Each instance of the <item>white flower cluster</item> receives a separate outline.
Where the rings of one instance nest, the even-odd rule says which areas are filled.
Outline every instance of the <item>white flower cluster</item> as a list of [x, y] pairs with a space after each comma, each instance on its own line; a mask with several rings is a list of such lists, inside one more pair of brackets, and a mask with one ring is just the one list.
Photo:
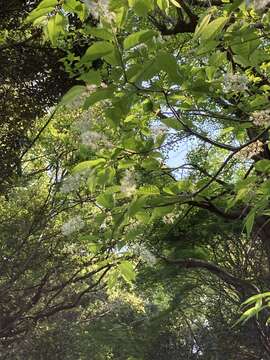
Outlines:
[[134, 176], [134, 172], [129, 170], [128, 169], [125, 173], [124, 177], [121, 180], [121, 192], [125, 194], [128, 197], [133, 195], [136, 190], [136, 182]]
[[270, 4], [270, 0], [254, 0], [254, 7], [256, 11], [260, 11], [265, 9], [265, 7], [266, 7]]
[[168, 224], [173, 224], [176, 218], [175, 214], [171, 213], [169, 214], [168, 214], [164, 216], [163, 217], [162, 219], [164, 223], [170, 225]]
[[115, 13], [113, 13], [110, 9], [109, 4], [110, 6], [110, 1], [108, 0], [84, 0], [85, 5], [87, 6], [91, 14], [96, 18], [104, 18], [106, 21], [111, 23], [111, 22], [115, 20]]
[[89, 254], [85, 248], [81, 246], [79, 248], [77, 244], [66, 244], [64, 247], [64, 253], [67, 255], [71, 255], [77, 257], [77, 256], [84, 257], [89, 255]]
[[225, 93], [236, 92], [241, 92], [245, 91], [248, 87], [247, 86], [248, 82], [248, 78], [244, 75], [237, 74], [227, 73], [224, 77], [223, 89]]
[[251, 117], [251, 121], [253, 121], [254, 125], [261, 127], [265, 127], [269, 125], [270, 123], [270, 109], [266, 109], [268, 110], [264, 110], [252, 113]]
[[144, 43], [142, 43], [134, 47], [134, 50], [138, 50], [139, 51], [143, 50], [147, 50], [147, 45]]
[[93, 170], [85, 170], [72, 175], [68, 175], [64, 180], [61, 186], [60, 192], [63, 193], [69, 193], [79, 188], [81, 184], [84, 184], [86, 179], [89, 177], [92, 171]]
[[86, 87], [88, 94], [90, 94], [96, 91], [98, 87], [96, 86], [98, 85], [91, 84], [87, 84]]
[[157, 261], [156, 257], [147, 249], [143, 247], [140, 251], [140, 256], [142, 259], [143, 260], [149, 265], [154, 265]]
[[89, 126], [90, 120], [89, 122], [90, 118], [87, 116], [82, 116], [80, 120], [75, 122], [73, 126], [74, 130], [77, 132], [81, 133], [85, 132], [89, 130], [90, 124]]
[[78, 184], [79, 184], [81, 179], [80, 178], [79, 174], [74, 174], [76, 175], [70, 175], [64, 180], [60, 190], [63, 193], [68, 193], [78, 188]]
[[237, 158], [241, 160], [251, 159], [254, 156], [259, 154], [263, 149], [264, 144], [259, 140], [255, 141], [257, 142], [252, 143], [238, 152], [235, 156]]
[[81, 140], [82, 144], [89, 147], [94, 150], [96, 150], [101, 146], [103, 146], [105, 148], [112, 148], [112, 145], [108, 140], [104, 134], [101, 134], [97, 132], [88, 130], [90, 131], [86, 131], [81, 134]]
[[81, 134], [87, 131], [91, 128], [91, 126], [95, 125], [95, 124], [100, 122], [101, 120], [100, 116], [96, 112], [89, 108], [88, 110], [84, 111], [81, 112], [79, 117], [78, 118], [72, 125], [72, 127], [76, 133], [80, 133]]
[[167, 128], [164, 126], [157, 126], [152, 128], [152, 132], [154, 139], [157, 139], [158, 137], [163, 135], [167, 133]]
[[141, 244], [135, 243], [137, 244], [135, 244], [131, 246], [131, 250], [144, 261], [149, 265], [152, 265], [156, 263], [157, 262], [157, 258], [145, 247]]
[[68, 221], [62, 225], [62, 234], [66, 236], [67, 236], [83, 228], [85, 224], [83, 220], [80, 216], [75, 216]]

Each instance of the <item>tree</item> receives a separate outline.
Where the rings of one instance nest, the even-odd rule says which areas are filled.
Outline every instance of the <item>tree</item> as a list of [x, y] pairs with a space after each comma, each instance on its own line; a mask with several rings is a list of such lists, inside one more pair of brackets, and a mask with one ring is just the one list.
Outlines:
[[[1, 217], [1, 234], [0, 238], [1, 250], [1, 273], [0, 277], [1, 307], [0, 335], [2, 347], [10, 352], [14, 343], [25, 336], [34, 326], [61, 311], [70, 310], [80, 305], [85, 296], [91, 302], [91, 296], [105, 287], [103, 280], [109, 270], [125, 260], [125, 256], [118, 255], [108, 258], [110, 250], [101, 240], [104, 235], [101, 229], [99, 235], [100, 243], [94, 243], [91, 234], [93, 230], [92, 223], [89, 223], [89, 217], [95, 218], [95, 225], [98, 230], [105, 218], [99, 214], [98, 208], [89, 196], [82, 196], [78, 195], [68, 196], [64, 188], [60, 193], [59, 188], [65, 174], [64, 165], [71, 161], [74, 153], [75, 138], [68, 134], [60, 134], [64, 129], [70, 127], [71, 122], [76, 118], [76, 113], [70, 111], [67, 115], [56, 116], [55, 123], [51, 123], [38, 142], [27, 153], [22, 162], [22, 168], [23, 176], [9, 192], [7, 196], [2, 196], [0, 209]], [[43, 123], [47, 123], [48, 117], [44, 117]], [[66, 188], [71, 186], [67, 179]]]
[[[270, 260], [268, 199], [269, 150], [268, 146], [269, 112], [269, 13], [261, 14], [268, 5], [263, 1], [253, 2], [237, 1], [224, 3], [220, 1], [193, 1], [189, 4], [183, 0], [169, 1], [114, 0], [102, 2], [69, 0], [63, 2], [43, 0], [26, 20], [43, 27], [45, 36], [55, 48], [60, 47], [68, 53], [63, 62], [70, 75], [86, 84], [72, 87], [62, 100], [61, 106], [83, 107], [92, 121], [82, 123], [79, 131], [82, 144], [76, 166], [72, 162], [65, 164], [74, 177], [85, 176], [86, 188], [71, 189], [71, 194], [77, 191], [93, 198], [105, 220], [104, 241], [110, 250], [110, 256], [120, 253], [130, 259], [138, 252], [138, 246], [154, 254], [156, 258], [178, 269], [205, 269], [221, 280], [225, 288], [233, 289], [240, 300], [269, 287], [269, 268]], [[226, 240], [222, 242], [222, 251], [228, 251], [233, 260], [235, 252], [244, 256], [244, 271], [235, 271], [239, 264], [233, 261], [233, 269], [220, 253], [216, 257], [217, 245], [207, 254], [206, 248], [211, 246], [205, 239], [218, 240], [217, 234], [209, 233], [208, 219], [215, 219]], [[168, 166], [166, 152], [179, 146], [183, 149], [183, 141], [190, 143], [191, 151], [178, 168]], [[69, 48], [69, 39], [75, 37], [78, 32], [89, 38], [91, 44], [79, 58]], [[265, 324], [265, 313], [254, 324], [264, 352], [269, 356], [270, 350], [269, 336]], [[108, 283], [113, 286], [120, 274], [129, 281], [134, 277], [131, 263], [126, 260], [123, 265], [110, 272]], [[180, 252], [172, 252], [165, 247], [172, 236], [171, 228], [179, 230], [173, 233], [178, 240]], [[71, 16], [80, 19], [81, 27], [66, 26]], [[188, 238], [188, 227], [197, 225], [199, 229]], [[200, 232], [204, 226], [208, 234], [200, 240]], [[245, 234], [241, 234], [240, 220], [244, 222]], [[99, 230], [94, 227], [93, 235], [99, 238]], [[254, 261], [247, 264], [250, 254], [254, 254]], [[88, 20], [96, 18], [97, 28]], [[255, 279], [250, 270], [256, 268]], [[228, 223], [231, 231], [225, 230]], [[182, 178], [179, 169], [184, 171]]]
[[1, 88], [0, 92], [1, 96], [0, 106], [1, 114], [1, 127], [0, 136], [1, 146], [0, 150], [1, 182], [0, 190], [2, 194], [6, 193], [16, 176], [21, 176], [21, 156], [30, 145], [31, 130], [39, 125], [36, 120], [46, 113], [48, 109], [57, 103], [59, 99], [74, 83], [65, 72], [60, 60], [64, 53], [61, 49], [53, 49], [49, 43], [44, 43], [40, 29], [35, 28], [30, 24], [23, 23], [28, 13], [35, 8], [40, 1], [21, 1], [1, 1], [0, 22], [0, 61], [2, 65], [0, 84]]

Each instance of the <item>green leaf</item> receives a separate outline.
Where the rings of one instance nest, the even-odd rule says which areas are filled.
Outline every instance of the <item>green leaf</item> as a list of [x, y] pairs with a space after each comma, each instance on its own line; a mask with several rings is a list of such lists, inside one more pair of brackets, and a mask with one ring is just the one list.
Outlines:
[[153, 78], [161, 69], [158, 65], [156, 59], [152, 59], [150, 60], [145, 62], [142, 66], [138, 64], [134, 67], [134, 71], [133, 69], [131, 76], [129, 72], [128, 77], [130, 81], [135, 82], [140, 82], [149, 80]]
[[209, 59], [209, 65], [211, 65], [217, 67], [221, 66], [225, 61], [226, 63], [226, 54], [225, 52], [217, 51], [214, 53], [213, 53]]
[[215, 40], [211, 40], [210, 38], [210, 40], [203, 42], [202, 41], [200, 46], [196, 48], [196, 55], [201, 56], [201, 55], [205, 55], [213, 50], [218, 46], [220, 42]]
[[58, 4], [58, 0], [44, 0], [42, 1], [41, 1], [37, 8], [37, 10], [39, 9], [53, 7], [57, 5]]
[[137, 15], [142, 17], [146, 17], [149, 11], [151, 11], [153, 8], [153, 4], [152, 0], [134, 0], [133, 7], [134, 10]]
[[176, 249], [176, 253], [177, 257], [184, 259], [191, 258], [208, 260], [209, 255], [207, 251], [204, 247], [199, 246], [195, 246], [191, 245], [190, 247], [178, 247], [180, 248]]
[[97, 177], [95, 173], [93, 171], [87, 180], [87, 186], [90, 192], [93, 193], [95, 191], [97, 184]]
[[253, 307], [245, 311], [240, 318], [238, 322], [243, 322], [243, 324], [249, 320], [249, 319], [258, 314], [258, 313], [261, 309], [255, 306], [256, 307]]
[[55, 20], [56, 16], [51, 16], [49, 20], [47, 25], [48, 33], [49, 38], [53, 46], [54, 45], [56, 44], [57, 34]]
[[98, 102], [112, 97], [113, 93], [113, 89], [111, 88], [108, 88], [104, 89], [100, 89], [93, 93], [88, 97], [87, 97], [83, 106], [84, 109], [88, 109], [91, 106]]
[[153, 185], [148, 185], [140, 187], [137, 191], [138, 194], [143, 195], [159, 195], [160, 193], [159, 188], [157, 186]]
[[49, 8], [44, 8], [38, 9], [38, 8], [30, 13], [28, 17], [27, 17], [25, 21], [26, 23], [33, 22], [39, 18], [43, 17], [43, 16], [47, 15], [53, 11], [54, 9], [54, 7], [47, 7]]
[[122, 159], [124, 160], [120, 160], [118, 163], [118, 168], [121, 169], [126, 169], [131, 167], [135, 165], [136, 165], [136, 161], [132, 159]]
[[181, 6], [179, 2], [175, 0], [170, 0], [173, 5], [179, 8], [181, 8]]
[[108, 287], [111, 291], [116, 285], [118, 280], [119, 272], [116, 270], [111, 270], [109, 273], [107, 280]]
[[257, 94], [254, 99], [250, 101], [249, 102], [248, 104], [250, 108], [252, 111], [264, 109], [267, 106], [269, 106], [269, 98], [265, 94], [263, 95]]
[[157, 4], [162, 11], [166, 12], [166, 11], [169, 7], [169, 0], [157, 0]]
[[219, 17], [208, 24], [206, 25], [201, 34], [201, 40], [205, 41], [210, 39], [218, 35], [222, 30], [226, 23], [227, 23], [228, 19], [227, 17]]
[[126, 282], [130, 283], [135, 280], [135, 272], [133, 266], [133, 264], [129, 261], [123, 261], [119, 264], [118, 268], [122, 277], [123, 277]]
[[43, 0], [38, 6], [38, 7], [31, 12], [28, 16], [25, 21], [26, 23], [31, 22], [33, 22], [39, 18], [44, 16], [47, 15], [53, 11], [55, 7], [58, 3], [58, 0]]
[[97, 158], [99, 159], [85, 161], [80, 163], [73, 168], [72, 172], [75, 173], [89, 169], [90, 169], [105, 163], [106, 161], [106, 160], [102, 158]]
[[246, 65], [249, 66], [249, 61], [248, 61], [250, 57], [260, 45], [260, 41], [255, 30], [245, 25], [240, 30], [240, 31], [235, 34], [234, 31], [232, 34], [233, 38], [231, 47], [236, 58], [242, 59], [246, 59]]
[[245, 220], [245, 226], [247, 233], [248, 236], [250, 236], [254, 223], [255, 219], [255, 211], [253, 210], [251, 210], [247, 216]]
[[175, 195], [180, 194], [184, 192], [188, 192], [190, 189], [190, 182], [187, 180], [180, 180], [176, 182], [174, 182], [164, 187], [163, 190], [166, 193], [171, 195]]
[[128, 36], [124, 41], [124, 49], [129, 49], [152, 38], [157, 34], [156, 31], [150, 30], [141, 30], [141, 31], [134, 33]]
[[87, 246], [87, 247], [92, 254], [98, 254], [102, 248], [102, 244], [94, 243], [89, 243]]
[[233, 3], [228, 6], [227, 10], [229, 14], [231, 13], [239, 7], [245, 0], [235, 0]]
[[57, 40], [58, 37], [60, 33], [65, 33], [64, 29], [66, 21], [65, 17], [62, 14], [58, 13], [54, 16], [50, 17], [50, 18], [47, 25], [48, 35], [51, 42], [53, 46], [56, 46]]
[[123, 28], [123, 27], [125, 24], [127, 17], [128, 12], [128, 8], [126, 6], [123, 6], [116, 8], [114, 11], [116, 15], [116, 21], [115, 19], [116, 24], [119, 28]]
[[169, 118], [165, 119], [160, 119], [161, 122], [167, 126], [174, 129], [178, 131], [181, 130], [183, 130], [183, 126], [182, 125], [177, 119], [173, 118]]
[[81, 7], [81, 3], [77, 0], [65, 0], [63, 6], [64, 10], [74, 12], [76, 13], [78, 8], [79, 10]]
[[157, 159], [151, 158], [147, 158], [142, 161], [142, 164], [141, 164], [144, 169], [149, 170], [155, 170], [159, 168], [160, 168], [160, 163]]
[[264, 160], [261, 160], [257, 162], [256, 161], [255, 168], [256, 170], [262, 172], [269, 172], [270, 170], [270, 160], [266, 159], [262, 159]]
[[[105, 185], [111, 185], [115, 176], [115, 169], [111, 167], [107, 167], [105, 168], [100, 168], [96, 173], [96, 180], [98, 184], [102, 186]], [[109, 192], [113, 193], [112, 191]], [[108, 192], [107, 189], [106, 192]]]
[[147, 212], [144, 210], [145, 211], [141, 211], [135, 214], [137, 215], [135, 216], [137, 220], [143, 224], [148, 225], [151, 219], [151, 214]]
[[86, 87], [84, 86], [79, 85], [75, 85], [63, 96], [61, 100], [60, 105], [64, 105], [68, 104], [83, 93], [86, 89]]
[[83, 21], [87, 18], [88, 14], [87, 7], [82, 3], [78, 0], [65, 0], [64, 5], [63, 3], [63, 8], [66, 12], [70, 12], [74, 13], [78, 16], [81, 21]]
[[121, 191], [121, 186], [119, 185], [111, 185], [113, 186], [109, 186], [106, 190], [106, 193], [110, 193], [114, 194], [122, 192]]
[[128, 214], [131, 218], [132, 217], [142, 210], [146, 204], [146, 198], [145, 196], [141, 196], [143, 197], [136, 198], [131, 202], [129, 207], [128, 210]]
[[202, 33], [205, 29], [209, 22], [211, 18], [211, 15], [209, 14], [205, 16], [196, 28], [195, 31], [194, 35], [193, 40], [197, 40], [201, 35]]
[[270, 292], [266, 292], [266, 293], [257, 294], [250, 297], [245, 301], [242, 304], [242, 306], [245, 305], [255, 302], [258, 300], [260, 300], [266, 297], [270, 297]]
[[93, 84], [99, 86], [100, 86], [101, 82], [101, 76], [99, 71], [96, 71], [91, 69], [87, 72], [82, 74], [79, 78], [79, 79], [84, 81], [89, 84]]
[[113, 208], [114, 204], [114, 201], [113, 194], [111, 193], [104, 192], [96, 198], [97, 203], [102, 206], [106, 208]]
[[151, 220], [159, 219], [160, 218], [170, 213], [174, 210], [174, 206], [173, 205], [169, 205], [167, 206], [157, 207], [152, 211]]
[[114, 46], [110, 42], [104, 41], [100, 41], [96, 42], [87, 49], [85, 53], [81, 59], [81, 63], [84, 64], [86, 64], [90, 62], [99, 58], [101, 58], [109, 54], [114, 51]]
[[157, 53], [157, 57], [156, 61], [158, 65], [158, 67], [167, 73], [171, 82], [175, 83], [181, 83], [182, 78], [181, 77], [179, 73], [179, 67], [175, 58], [173, 55], [163, 51], [161, 51]]
[[105, 28], [87, 27], [85, 31], [86, 33], [94, 36], [101, 39], [106, 40], [112, 41], [114, 38], [112, 33], [106, 29]]

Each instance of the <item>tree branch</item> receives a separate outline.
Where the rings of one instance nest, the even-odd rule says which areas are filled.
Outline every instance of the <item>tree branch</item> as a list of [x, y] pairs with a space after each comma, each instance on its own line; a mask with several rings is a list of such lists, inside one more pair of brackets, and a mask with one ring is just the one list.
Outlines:
[[[169, 102], [167, 94], [165, 92], [164, 97], [165, 95], [166, 102], [169, 108], [172, 112], [174, 116], [183, 127], [183, 130], [187, 132], [189, 134], [193, 135], [199, 139], [212, 145], [230, 151], [234, 151], [238, 148], [227, 144], [221, 143], [217, 141], [210, 139], [209, 138], [193, 129], [190, 128], [187, 124], [183, 122], [178, 113], [174, 108]], [[159, 116], [164, 118], [166, 116], [162, 114], [162, 115]]]
[[174, 265], [179, 268], [188, 269], [204, 269], [215, 275], [229, 285], [234, 287], [235, 290], [241, 294], [250, 294], [259, 293], [260, 291], [255, 285], [246, 280], [241, 279], [231, 274], [231, 273], [224, 269], [211, 262], [206, 261], [199, 259], [190, 258], [186, 259], [169, 259], [162, 257], [165, 262], [169, 264]]
[[[177, 9], [178, 17], [176, 23], [173, 27], [169, 28], [166, 25], [165, 21], [163, 22], [159, 21], [153, 16], [149, 16], [150, 20], [153, 24], [160, 32], [163, 36], [175, 35], [179, 33], [194, 33], [195, 30], [199, 19], [197, 15], [193, 13], [189, 6], [182, 0], [177, 0], [177, 1], [181, 7], [181, 9]], [[184, 20], [183, 19], [182, 12], [182, 8], [187, 15], [190, 21], [188, 22]], [[162, 12], [163, 18], [164, 16]]]

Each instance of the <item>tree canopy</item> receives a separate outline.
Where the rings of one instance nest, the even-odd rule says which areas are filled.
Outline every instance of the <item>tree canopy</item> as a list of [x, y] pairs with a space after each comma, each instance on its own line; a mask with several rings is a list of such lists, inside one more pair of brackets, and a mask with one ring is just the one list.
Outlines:
[[270, 261], [269, 173], [270, 169], [269, 46], [270, 23], [269, 0], [225, 0], [43, 0], [7, 3], [0, 17], [1, 82], [3, 126], [0, 131], [1, 194], [0, 335], [2, 345], [1, 356], [6, 359], [96, 359], [138, 360], [163, 359], [270, 359], [269, 307]]

